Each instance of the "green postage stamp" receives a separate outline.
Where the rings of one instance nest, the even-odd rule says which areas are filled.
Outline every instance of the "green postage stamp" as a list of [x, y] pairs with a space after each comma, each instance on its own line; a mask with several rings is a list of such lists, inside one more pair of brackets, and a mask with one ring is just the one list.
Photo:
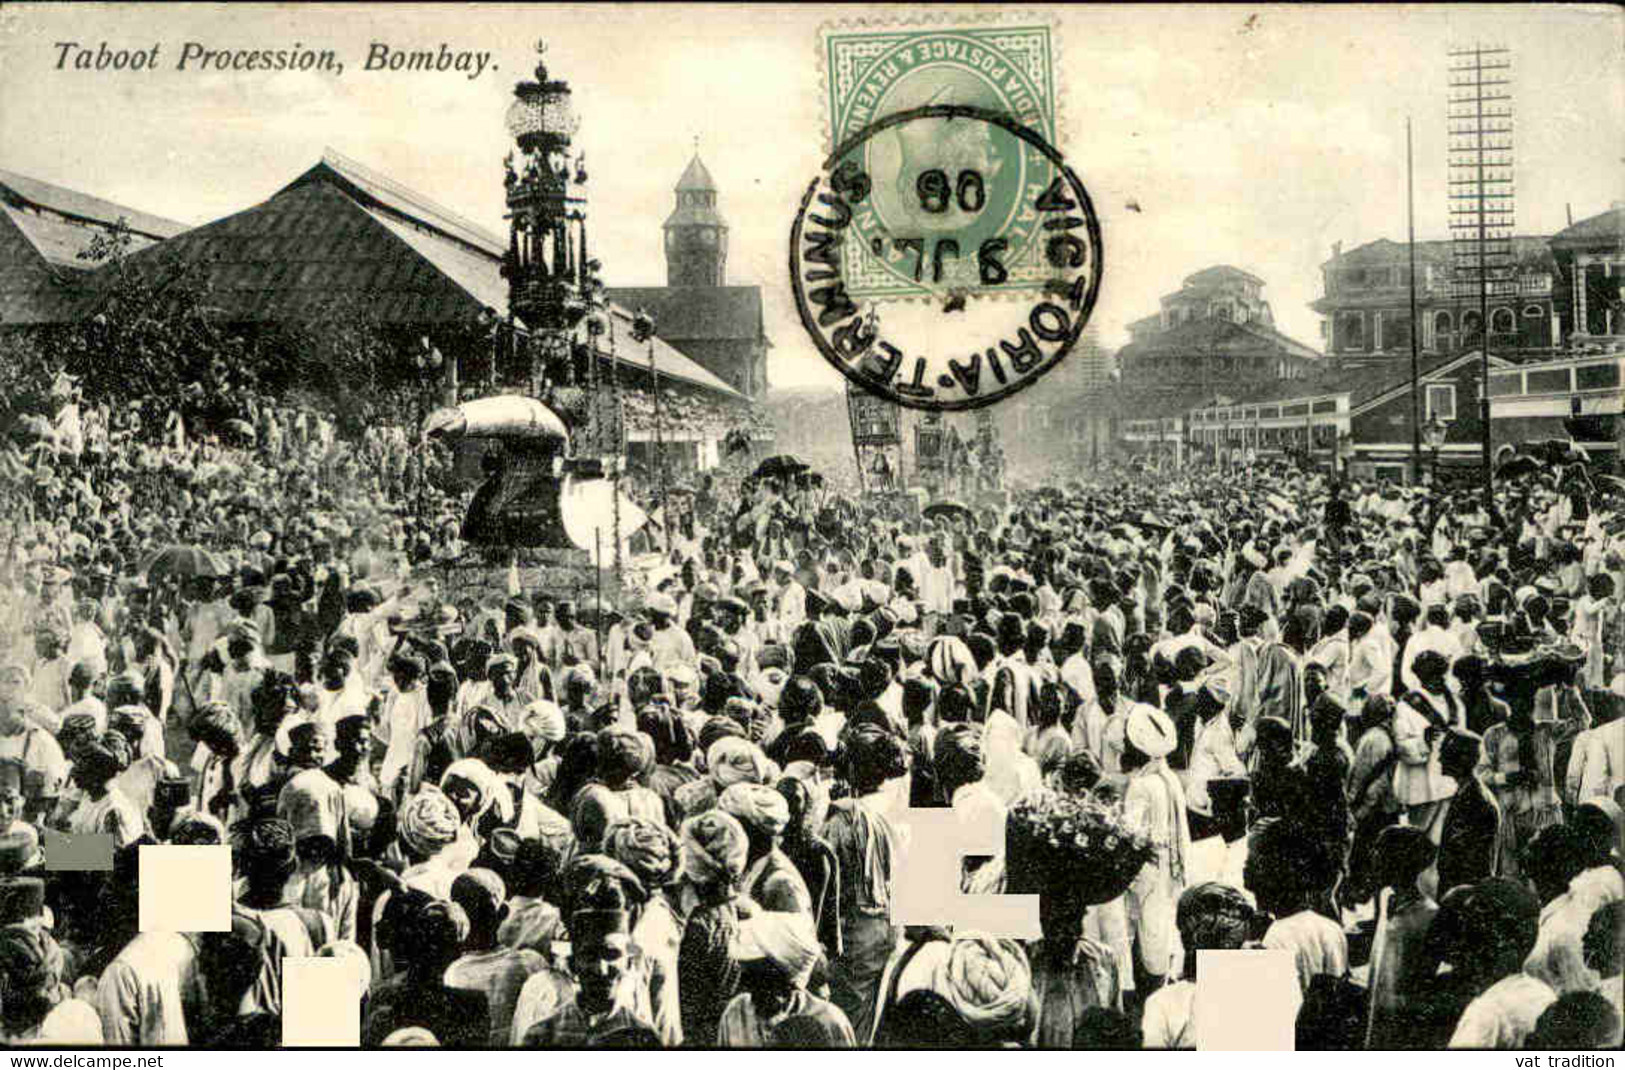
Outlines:
[[[954, 117], [899, 124], [874, 132], [888, 116], [933, 106], [969, 107], [1006, 117], [1057, 146], [1056, 87], [1053, 26], [1038, 18], [1001, 16], [983, 20], [960, 18], [961, 25], [923, 23], [891, 26], [868, 24], [827, 28], [820, 36], [830, 153], [852, 144], [860, 167], [873, 179], [873, 195], [855, 210], [850, 240], [842, 242], [841, 274], [851, 297], [873, 300], [940, 297], [951, 290], [970, 296], [1041, 290], [1052, 270], [1046, 262], [1041, 217], [1033, 202], [1057, 176], [1053, 162], [1029, 143], [994, 125]], [[988, 271], [987, 257], [977, 258], [991, 238], [1006, 243], [997, 252], [998, 270]], [[944, 249], [959, 255], [933, 255]]]

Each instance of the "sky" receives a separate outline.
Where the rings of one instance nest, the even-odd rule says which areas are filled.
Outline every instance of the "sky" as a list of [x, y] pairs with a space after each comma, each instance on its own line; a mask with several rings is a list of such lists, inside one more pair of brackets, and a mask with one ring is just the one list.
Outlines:
[[[817, 36], [824, 24], [910, 18], [923, 9], [911, 7], [660, 5], [4, 5], [0, 21], [0, 167], [194, 225], [262, 202], [333, 148], [503, 235], [501, 159], [511, 146], [503, 121], [515, 80], [531, 76], [537, 39], [546, 39], [548, 67], [573, 86], [588, 169], [592, 240], [611, 287], [664, 283], [660, 225], [672, 206], [672, 188], [698, 144], [731, 228], [728, 283], [762, 285], [772, 351], [768, 375], [775, 386], [835, 385], [840, 379], [814, 350], [795, 314], [786, 267], [788, 232], [800, 195], [826, 150]], [[1513, 48], [1518, 234], [1548, 234], [1625, 198], [1625, 15], [1612, 6], [1339, 5], [1081, 6], [1032, 9], [1055, 25], [1060, 148], [1090, 192], [1103, 226], [1105, 274], [1092, 323], [1110, 348], [1127, 342], [1125, 324], [1150, 314], [1187, 273], [1222, 262], [1263, 277], [1279, 330], [1319, 349], [1318, 318], [1310, 309], [1332, 246], [1406, 237], [1405, 121], [1413, 119], [1417, 237], [1446, 238], [1447, 50], [1476, 42]], [[332, 48], [346, 65], [343, 73], [177, 71], [174, 66], [188, 41], [213, 49]], [[372, 45], [491, 53], [484, 74], [361, 70]], [[98, 72], [59, 68], [60, 43], [160, 51], [155, 70]], [[932, 7], [951, 24], [979, 9]]]

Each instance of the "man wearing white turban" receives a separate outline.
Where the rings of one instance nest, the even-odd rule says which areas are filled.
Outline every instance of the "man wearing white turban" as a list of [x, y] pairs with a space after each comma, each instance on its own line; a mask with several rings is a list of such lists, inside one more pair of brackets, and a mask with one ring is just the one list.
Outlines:
[[768, 761], [759, 748], [748, 740], [735, 736], [725, 736], [712, 743], [706, 754], [706, 767], [719, 792], [739, 783], [761, 784], [767, 780]]
[[735, 942], [736, 954], [743, 963], [740, 993], [730, 1001], [719, 1023], [717, 1042], [723, 1048], [763, 1048], [795, 1045], [831, 1048], [856, 1047], [855, 1037], [846, 1016], [832, 1004], [808, 993], [805, 989], [821, 953], [813, 922], [806, 914], [768, 911], [742, 922]]
[[717, 801], [718, 809], [735, 817], [745, 829], [749, 840], [747, 867], [740, 884], [741, 890], [769, 911], [805, 913], [811, 918], [812, 898], [797, 868], [778, 846], [789, 819], [788, 803], [780, 792], [763, 784], [737, 783], [722, 792]]
[[1171, 719], [1154, 707], [1136, 702], [1127, 713], [1122, 768], [1130, 777], [1123, 804], [1127, 820], [1147, 829], [1157, 848], [1156, 857], [1145, 864], [1126, 895], [1131, 937], [1139, 952], [1134, 962], [1137, 992], [1142, 1000], [1155, 990], [1183, 958], [1175, 922], [1176, 904], [1185, 887], [1190, 844], [1185, 795], [1179, 779], [1167, 766], [1166, 757], [1177, 745], [1177, 730]]
[[898, 1005], [910, 992], [931, 991], [941, 998], [977, 1039], [979, 1047], [1011, 1042], [1025, 1042], [1031, 1030], [1032, 973], [1026, 954], [1018, 942], [967, 931], [948, 936], [932, 931], [909, 930], [915, 935], [898, 949], [887, 964], [880, 987], [881, 1004], [866, 1043], [872, 1045], [893, 1030]]

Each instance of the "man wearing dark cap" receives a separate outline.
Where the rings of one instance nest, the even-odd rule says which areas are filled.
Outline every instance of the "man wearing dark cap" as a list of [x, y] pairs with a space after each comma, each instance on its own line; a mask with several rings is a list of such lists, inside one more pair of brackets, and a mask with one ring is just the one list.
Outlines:
[[1449, 1048], [1519, 1049], [1533, 1030], [1542, 1013], [1558, 996], [1547, 984], [1522, 970], [1524, 960], [1537, 943], [1540, 907], [1537, 898], [1521, 883], [1502, 878], [1487, 878], [1444, 893], [1433, 926], [1450, 938], [1443, 959], [1452, 965], [1451, 976], [1461, 973], [1476, 993], [1457, 1019], [1448, 1043]]
[[754, 631], [746, 626], [750, 614], [748, 605], [736, 596], [726, 596], [712, 603], [712, 616], [723, 635], [737, 643], [740, 651], [739, 671], [747, 679], [753, 678], [758, 670], [757, 656], [761, 643]]
[[990, 702], [996, 703], [1014, 718], [1024, 733], [1029, 726], [1028, 710], [1036, 696], [1039, 679], [1027, 661], [1025, 653], [1027, 632], [1025, 619], [1014, 613], [1005, 613], [999, 617], [997, 624], [997, 654], [983, 672], [982, 678], [989, 686]]
[[577, 1048], [591, 1044], [596, 1038], [626, 1030], [654, 1028], [633, 1006], [627, 971], [632, 951], [631, 932], [647, 895], [642, 885], [627, 867], [605, 855], [586, 855], [574, 860], [564, 874], [565, 924], [570, 936], [570, 971], [578, 986], [572, 999], [525, 1032], [524, 1048]]
[[596, 667], [598, 654], [597, 638], [593, 631], [580, 623], [576, 616], [576, 607], [573, 601], [566, 599], [559, 601], [555, 608], [555, 622], [552, 627], [552, 639], [558, 660], [552, 667], [556, 673], [562, 668], [580, 664]]
[[233, 909], [234, 914], [251, 918], [263, 925], [276, 938], [272, 944], [280, 948], [281, 956], [268, 957], [264, 969], [244, 1002], [244, 1012], [282, 1013], [282, 965], [279, 957], [309, 957], [337, 935], [337, 924], [324, 912], [290, 904], [291, 885], [298, 872], [295, 829], [286, 819], [268, 817], [254, 819], [236, 835], [232, 853], [244, 877], [245, 887]]
[[842, 952], [830, 964], [831, 999], [847, 1016], [858, 1036], [866, 1036], [872, 1025], [882, 974], [900, 935], [891, 924], [888, 908], [893, 884], [893, 854], [898, 836], [888, 817], [887, 786], [908, 774], [909, 753], [903, 740], [874, 725], [862, 725], [847, 735], [845, 774], [854, 796], [834, 803], [823, 833], [839, 860]]
[[[986, 768], [982, 725], [960, 723], [944, 726], [935, 742], [934, 765], [940, 798], [950, 806], [965, 828], [975, 830], [978, 837], [987, 829], [1003, 829], [1007, 806], [983, 781]], [[965, 866], [967, 874], [977, 868], [982, 859], [966, 858]]]
[[1489, 877], [1496, 871], [1498, 858], [1498, 830], [1502, 817], [1493, 797], [1478, 777], [1477, 770], [1482, 750], [1480, 737], [1466, 731], [1450, 730], [1445, 733], [1438, 745], [1438, 763], [1443, 775], [1454, 780], [1455, 792], [1445, 801], [1439, 836], [1437, 899], [1441, 898], [1453, 888]]

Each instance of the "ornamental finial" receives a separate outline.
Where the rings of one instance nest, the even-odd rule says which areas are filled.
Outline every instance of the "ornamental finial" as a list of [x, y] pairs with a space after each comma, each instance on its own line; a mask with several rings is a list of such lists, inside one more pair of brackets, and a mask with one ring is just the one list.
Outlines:
[[[547, 70], [544, 63], [539, 59], [535, 71], [535, 76], [538, 83], [544, 83], [548, 80], [547, 75]], [[545, 56], [547, 49], [546, 41], [538, 39], [535, 45], [535, 50], [539, 57]]]

